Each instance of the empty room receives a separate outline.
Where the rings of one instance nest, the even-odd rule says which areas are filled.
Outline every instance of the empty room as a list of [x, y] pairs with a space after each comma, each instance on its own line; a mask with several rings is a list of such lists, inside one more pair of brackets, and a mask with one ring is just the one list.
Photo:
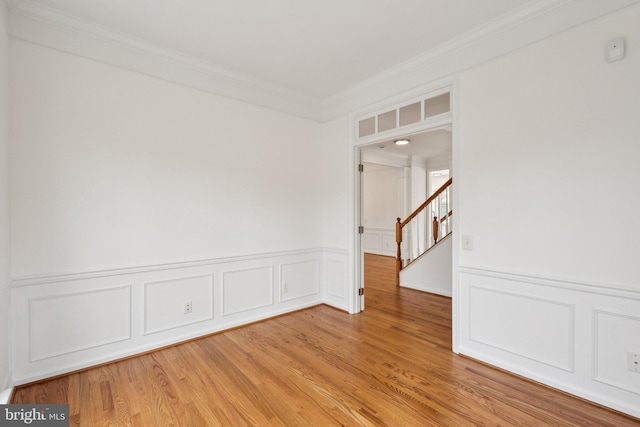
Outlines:
[[383, 425], [396, 426], [513, 425], [640, 426], [640, 198], [640, 24], [640, 0], [353, 0], [297, 1], [1, 0], [0, 5], [0, 400], [5, 418], [59, 406], [68, 425]]

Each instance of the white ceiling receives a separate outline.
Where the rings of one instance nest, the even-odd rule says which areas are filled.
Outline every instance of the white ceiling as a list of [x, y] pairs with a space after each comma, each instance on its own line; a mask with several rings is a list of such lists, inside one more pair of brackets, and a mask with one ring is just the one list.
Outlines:
[[364, 149], [378, 155], [387, 156], [391, 155], [408, 159], [414, 158], [429, 159], [451, 159], [452, 155], [452, 135], [450, 130], [444, 129], [439, 129], [411, 135], [407, 138], [411, 141], [408, 145], [396, 145], [393, 139], [388, 140], [366, 146]]
[[196, 57], [222, 70], [292, 90], [310, 96], [323, 99], [458, 37], [537, 0], [259, 0], [13, 0], [14, 3], [34, 3], [133, 38]]

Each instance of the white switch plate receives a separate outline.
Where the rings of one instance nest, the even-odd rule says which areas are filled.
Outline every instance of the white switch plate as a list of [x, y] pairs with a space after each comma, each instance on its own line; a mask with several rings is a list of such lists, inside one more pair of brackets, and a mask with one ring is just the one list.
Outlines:
[[472, 236], [462, 236], [462, 249], [465, 250], [473, 250], [473, 240]]
[[629, 352], [628, 354], [627, 352], [628, 366], [628, 370], [631, 371], [640, 373], [640, 353], [635, 353]]

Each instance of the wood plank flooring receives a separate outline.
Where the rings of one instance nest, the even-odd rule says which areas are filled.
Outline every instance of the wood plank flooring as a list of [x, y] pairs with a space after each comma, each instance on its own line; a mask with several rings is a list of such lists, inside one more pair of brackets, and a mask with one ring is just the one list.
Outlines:
[[394, 258], [366, 255], [366, 310], [356, 316], [325, 306], [319, 306], [143, 355], [34, 384], [18, 387], [12, 403], [70, 403], [71, 425], [93, 426], [392, 426], [640, 426], [640, 421], [451, 353], [451, 299], [394, 286]]

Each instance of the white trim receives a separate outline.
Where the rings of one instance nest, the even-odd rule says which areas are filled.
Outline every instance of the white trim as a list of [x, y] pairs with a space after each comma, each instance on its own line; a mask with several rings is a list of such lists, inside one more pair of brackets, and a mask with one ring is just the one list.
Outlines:
[[592, 340], [593, 344], [592, 373], [592, 379], [601, 383], [615, 387], [640, 395], [640, 387], [634, 387], [609, 379], [602, 377], [598, 368], [598, 345], [599, 341], [598, 337], [599, 315], [606, 315], [633, 320], [640, 323], [640, 317], [635, 316], [627, 313], [616, 312], [606, 309], [593, 308], [592, 312], [593, 324], [594, 322]]
[[66, 14], [38, 3], [21, 1], [10, 4], [10, 34], [12, 38], [70, 53], [89, 59], [116, 66], [219, 95], [317, 121], [321, 119], [320, 99], [299, 93], [289, 89], [261, 81], [251, 76], [226, 70], [208, 61], [154, 44]]
[[608, 407], [636, 417], [640, 417], [640, 412], [637, 406], [631, 406], [626, 403], [619, 400], [615, 400], [610, 396], [602, 394], [574, 384], [570, 384], [560, 381], [552, 375], [542, 374], [514, 363], [492, 357], [478, 351], [466, 348], [462, 348], [461, 353], [469, 357], [499, 368], [533, 380], [551, 387]]
[[[558, 306], [567, 308], [568, 313], [567, 320], [569, 333], [567, 337], [569, 348], [565, 365], [555, 363], [549, 360], [544, 360], [533, 355], [478, 337], [473, 337], [470, 332], [468, 339], [494, 348], [506, 352], [558, 369], [566, 371], [570, 373], [574, 373], [575, 342], [573, 338], [575, 335], [575, 317], [576, 305], [562, 302], [551, 299], [540, 298], [518, 292], [511, 292], [486, 286], [476, 285], [470, 284], [468, 287], [470, 292], [474, 289], [486, 291], [504, 295]], [[470, 323], [472, 316], [470, 311], [467, 315]], [[471, 304], [468, 309], [471, 311]], [[471, 328], [469, 324], [469, 332]]]
[[230, 71], [208, 61], [179, 52], [70, 16], [38, 3], [10, 0], [8, 4], [11, 37], [73, 54], [219, 95], [317, 121], [327, 121], [392, 96], [402, 89], [416, 88], [416, 82], [432, 81], [475, 66], [550, 36], [630, 5], [640, 0], [539, 0], [530, 2], [515, 10], [355, 85], [330, 97], [321, 99], [262, 81], [248, 75]]
[[27, 299], [28, 309], [28, 316], [30, 320], [33, 319], [33, 303], [43, 301], [67, 298], [83, 295], [102, 293], [124, 290], [128, 291], [127, 299], [129, 318], [126, 334], [120, 336], [112, 337], [107, 340], [96, 341], [86, 345], [78, 346], [69, 348], [64, 351], [60, 351], [38, 355], [34, 355], [33, 334], [33, 323], [29, 323], [29, 362], [36, 362], [45, 360], [72, 353], [82, 352], [82, 351], [120, 342], [130, 340], [132, 336], [132, 330], [131, 317], [132, 307], [131, 303], [132, 297], [132, 287], [129, 283], [110, 287], [104, 287], [78, 292], [71, 292], [64, 294], [57, 294], [39, 296], [34, 298]]
[[[350, 155], [354, 170], [352, 177], [351, 188], [353, 189], [352, 198], [353, 213], [352, 232], [354, 236], [352, 253], [350, 255], [354, 268], [354, 282], [350, 294], [359, 301], [357, 293], [360, 284], [364, 285], [364, 275], [362, 237], [357, 231], [361, 218], [361, 173], [356, 169], [362, 158], [361, 150], [370, 145], [392, 138], [406, 136], [416, 133], [437, 129], [446, 125], [455, 125], [453, 109], [453, 93], [457, 88], [457, 78], [448, 77], [403, 93], [349, 114], [349, 135], [352, 148]], [[410, 125], [376, 134], [359, 139], [357, 129], [359, 119], [374, 113], [376, 118], [378, 112], [396, 108], [415, 99], [426, 99], [446, 92], [450, 92], [450, 112]], [[354, 312], [358, 312], [365, 308], [362, 303], [352, 305]], [[457, 342], [458, 329], [453, 329], [452, 335], [454, 342]], [[454, 134], [453, 144], [455, 153], [456, 138]], [[457, 257], [452, 257], [453, 262], [457, 262]], [[455, 353], [457, 348], [455, 344], [453, 348]], [[454, 274], [454, 280], [458, 277]]]
[[0, 392], [0, 404], [9, 404], [13, 394], [14, 388], [15, 387], [10, 387], [6, 389], [1, 391]]
[[452, 293], [447, 292], [443, 292], [442, 290], [428, 288], [423, 285], [419, 283], [414, 283], [403, 281], [400, 286], [403, 288], [405, 288], [428, 293], [445, 297], [452, 298]]
[[452, 155], [450, 173], [452, 180], [451, 190], [452, 204], [455, 214], [453, 217], [452, 240], [452, 288], [451, 292], [452, 304], [452, 351], [457, 354], [459, 353], [460, 339], [461, 330], [460, 325], [460, 283], [458, 269], [460, 247], [458, 243], [461, 240], [456, 236], [460, 236], [460, 220], [462, 213], [460, 200], [459, 196], [460, 192], [460, 174], [459, 170], [460, 160], [459, 155], [460, 151], [459, 124], [460, 120], [459, 107], [459, 96], [460, 91], [459, 76], [455, 75], [451, 84], [450, 97], [450, 112], [453, 118], [452, 123]]
[[[257, 265], [246, 268], [236, 268], [223, 270], [221, 273], [221, 288], [222, 300], [220, 301], [222, 309], [221, 316], [225, 317], [241, 313], [250, 312], [260, 308], [272, 306], [279, 301], [275, 301], [274, 296], [274, 287], [275, 283], [274, 276], [275, 270], [273, 265], [269, 264], [265, 264], [263, 265]], [[237, 309], [232, 310], [227, 308], [225, 294], [227, 283], [227, 276], [234, 274], [239, 274], [249, 272], [261, 271], [263, 270], [268, 273], [269, 300], [252, 306], [247, 306]]]
[[[394, 77], [399, 74], [412, 71], [427, 64], [433, 63], [454, 52], [475, 45], [481, 41], [498, 35], [507, 30], [521, 25], [568, 3], [573, 0], [538, 0], [540, 1], [529, 2], [520, 8], [490, 21], [455, 38], [439, 45], [423, 53], [401, 63], [386, 71], [352, 86], [349, 90], [355, 90], [371, 86], [381, 81]], [[326, 101], [331, 103], [331, 97]]]
[[[115, 360], [183, 341], [321, 304], [327, 304], [345, 310], [347, 295], [342, 298], [326, 296], [325, 272], [328, 259], [338, 259], [347, 269], [345, 251], [338, 248], [319, 249], [315, 250], [305, 250], [181, 263], [160, 265], [155, 269], [148, 267], [126, 269], [62, 276], [50, 276], [48, 283], [42, 276], [28, 286], [17, 286], [12, 288], [12, 327], [13, 343], [11, 356], [13, 360], [12, 386]], [[47, 354], [48, 358], [30, 357], [33, 346], [29, 332], [31, 320], [29, 308], [32, 301], [53, 298], [62, 298], [128, 287], [129, 340], [110, 340], [77, 349], [73, 342], [59, 343], [58, 347], [70, 350], [59, 354]], [[146, 323], [146, 295], [150, 285], [197, 277], [205, 278], [209, 283], [200, 282], [199, 288], [212, 285], [211, 295], [204, 298], [213, 303], [212, 311], [205, 310], [197, 321], [184, 323], [170, 319], [159, 328]], [[225, 286], [229, 286], [228, 278], [231, 273], [256, 271], [263, 270], [265, 274], [261, 275], [262, 296], [240, 307], [236, 305], [229, 306], [224, 298]], [[305, 268], [301, 280], [310, 280], [315, 284], [313, 293], [300, 292], [306, 294], [281, 302], [275, 296], [275, 285], [280, 279], [283, 265], [287, 266], [312, 262], [312, 268]], [[97, 331], [91, 330], [82, 336], [91, 337]], [[128, 286], [123, 287], [122, 281], [127, 281]], [[258, 303], [269, 300], [267, 305]], [[163, 328], [170, 323], [172, 327]]]
[[[154, 271], [167, 270], [235, 262], [261, 259], [266, 258], [282, 257], [324, 252], [325, 248], [308, 249], [268, 253], [263, 253], [230, 257], [224, 257], [200, 260], [160, 264], [143, 266], [118, 268], [104, 270], [73, 273], [65, 273], [45, 275], [22, 276], [12, 278], [12, 287], [26, 286], [71, 281], [120, 275], [133, 274]], [[330, 251], [339, 253], [341, 249], [328, 249]]]
[[400, 91], [409, 90], [427, 81], [434, 81], [474, 67], [556, 34], [598, 18], [638, 2], [640, 0], [609, 0], [605, 2], [600, 0], [539, 0], [526, 3], [523, 7], [487, 23], [452, 40], [400, 64], [392, 67], [386, 71], [322, 100], [323, 121], [328, 121], [368, 105], [374, 104], [393, 96]]
[[555, 289], [560, 288], [594, 294], [620, 297], [630, 299], [640, 300], [640, 290], [610, 285], [590, 283], [581, 281], [558, 278], [554, 278], [547, 276], [534, 275], [510, 272], [502, 270], [471, 267], [469, 266], [458, 266], [458, 272], [463, 273], [514, 281], [542, 286], [550, 287]]
[[[320, 294], [322, 291], [320, 281], [322, 267], [324, 267], [318, 259], [311, 259], [305, 260], [300, 260], [289, 262], [283, 262], [278, 265], [278, 273], [279, 283], [277, 283], [277, 293], [279, 297], [279, 302], [286, 302], [309, 297]], [[316, 271], [315, 276], [317, 280], [315, 289], [308, 293], [285, 297], [282, 286], [284, 280], [283, 267], [295, 265], [297, 264], [313, 264]]]
[[[202, 322], [214, 319], [214, 273], [208, 273], [206, 274], [190, 275], [174, 277], [169, 277], [158, 280], [151, 281], [143, 283], [143, 332], [142, 334], [146, 336], [165, 331], [200, 322]], [[201, 278], [209, 278], [208, 289], [209, 293], [210, 315], [193, 319], [189, 319], [182, 322], [159, 328], [154, 329], [150, 329], [148, 324], [149, 318], [149, 308], [148, 304], [149, 288], [153, 286], [192, 279], [198, 279]]]
[[87, 368], [96, 366], [165, 347], [185, 342], [198, 338], [243, 326], [256, 322], [280, 316], [294, 311], [301, 310], [323, 304], [323, 301], [312, 301], [291, 307], [276, 307], [275, 309], [244, 317], [238, 320], [226, 320], [212, 327], [206, 326], [178, 336], [172, 336], [151, 342], [141, 342], [141, 344], [130, 347], [122, 351], [112, 352], [97, 357], [83, 358], [79, 361], [61, 362], [52, 369], [45, 368], [18, 374], [14, 382], [16, 386]]

